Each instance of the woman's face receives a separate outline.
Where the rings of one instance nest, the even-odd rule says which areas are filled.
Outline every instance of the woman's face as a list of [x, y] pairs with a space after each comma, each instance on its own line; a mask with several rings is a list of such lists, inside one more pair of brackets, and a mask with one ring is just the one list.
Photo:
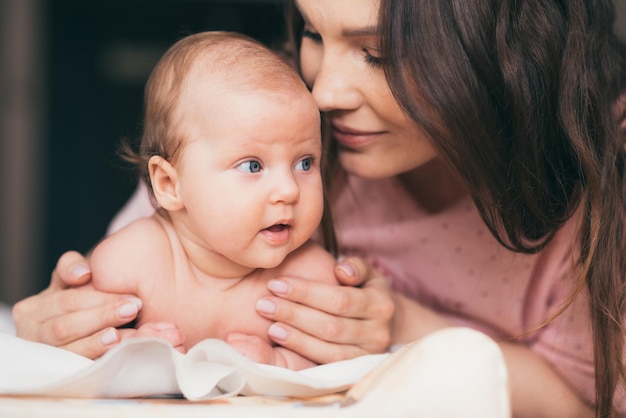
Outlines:
[[326, 113], [331, 123], [333, 136], [339, 145], [339, 156], [341, 164], [348, 172], [364, 178], [381, 178], [390, 177], [419, 167], [436, 157], [435, 150], [422, 130], [405, 116], [391, 93], [380, 64], [377, 33], [379, 0], [296, 0], [297, 6], [305, 21], [301, 47], [301, 64], [303, 78], [312, 90], [315, 99], [321, 111]]

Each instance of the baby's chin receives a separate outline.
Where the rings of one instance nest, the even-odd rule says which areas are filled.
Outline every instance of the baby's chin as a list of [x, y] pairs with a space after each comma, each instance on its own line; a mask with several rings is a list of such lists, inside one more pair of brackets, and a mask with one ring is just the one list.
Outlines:
[[287, 257], [285, 254], [284, 256], [278, 257], [274, 257], [265, 259], [259, 263], [256, 267], [257, 268], [268, 269], [273, 269], [278, 267], [281, 266]]
[[290, 256], [299, 246], [295, 247], [290, 245], [279, 249], [278, 248], [268, 251], [256, 258], [259, 263], [255, 263], [255, 268], [268, 269], [272, 269], [280, 267], [284, 262], [288, 260]]

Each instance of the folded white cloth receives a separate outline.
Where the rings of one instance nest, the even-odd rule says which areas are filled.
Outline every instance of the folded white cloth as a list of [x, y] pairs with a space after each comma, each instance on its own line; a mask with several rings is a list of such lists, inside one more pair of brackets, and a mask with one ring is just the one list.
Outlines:
[[174, 350], [165, 340], [142, 338], [126, 340], [95, 361], [90, 360], [65, 350], [24, 340], [8, 334], [0, 334], [0, 346], [3, 352], [0, 358], [0, 394], [20, 394], [91, 398], [135, 397], [180, 394], [191, 400], [204, 400], [237, 395], [255, 395], [301, 397], [329, 394], [347, 389], [383, 360], [388, 354], [362, 356], [355, 359], [323, 365], [299, 371], [255, 363], [244, 357], [223, 341], [209, 338], [197, 344], [185, 356]]
[[[482, 333], [465, 328], [449, 328], [434, 333], [391, 354], [369, 355], [299, 371], [254, 363], [242, 356], [221, 340], [205, 340], [195, 346], [185, 355], [173, 350], [167, 342], [155, 339], [133, 339], [125, 341], [94, 362], [65, 350], [23, 340], [11, 335], [0, 333], [0, 395], [36, 395], [75, 398], [105, 398], [148, 397], [180, 393], [189, 400], [204, 400], [244, 395], [303, 398], [346, 391], [331, 416], [344, 418], [389, 416], [398, 417], [422, 416], [432, 418], [454, 417], [507, 418], [511, 415], [509, 401], [507, 372], [502, 354], [497, 344]], [[292, 416], [295, 410], [267, 406], [265, 416]], [[308, 409], [305, 401], [297, 414], [303, 417], [314, 416], [315, 405]], [[229, 410], [229, 416], [241, 416], [242, 409]]]

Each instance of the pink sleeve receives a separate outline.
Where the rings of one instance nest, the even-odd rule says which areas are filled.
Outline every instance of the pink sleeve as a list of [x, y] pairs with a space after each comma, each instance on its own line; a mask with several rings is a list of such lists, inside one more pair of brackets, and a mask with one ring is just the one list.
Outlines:
[[[595, 378], [593, 356], [593, 339], [592, 335], [588, 291], [584, 285], [570, 305], [559, 315], [539, 330], [529, 342], [531, 349], [541, 355], [569, 384], [580, 396], [590, 404], [595, 404]], [[562, 250], [570, 247], [572, 232], [565, 228], [544, 251], [546, 257], [538, 263], [539, 276], [543, 276], [533, 288], [527, 296], [528, 303], [526, 309], [527, 326], [531, 327], [542, 322], [556, 313], [568, 302], [575, 290], [577, 278], [573, 269], [571, 252], [565, 251], [564, 257]], [[615, 393], [614, 406], [619, 417], [626, 417], [626, 406], [623, 389]], [[555, 257], [549, 262], [550, 256]]]
[[[587, 290], [583, 289], [566, 311], [550, 323], [541, 331], [538, 339], [530, 347], [548, 361], [561, 376], [590, 404], [595, 404], [595, 379], [593, 357], [593, 348]], [[626, 399], [623, 386], [619, 385], [615, 393], [614, 406], [617, 417], [626, 417]], [[563, 301], [569, 294], [564, 293], [554, 299]]]
[[107, 231], [107, 235], [113, 233], [127, 225], [133, 221], [143, 217], [148, 217], [155, 213], [155, 208], [152, 206], [148, 190], [144, 182], [140, 181], [137, 188], [129, 200], [124, 206], [116, 215], [110, 224]]

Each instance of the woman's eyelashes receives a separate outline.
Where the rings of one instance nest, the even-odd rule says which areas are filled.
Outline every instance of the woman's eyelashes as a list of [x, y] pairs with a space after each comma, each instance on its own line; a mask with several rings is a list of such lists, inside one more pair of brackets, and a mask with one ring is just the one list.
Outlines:
[[302, 30], [302, 37], [310, 39], [317, 43], [321, 43], [322, 42], [322, 38], [320, 34], [307, 29]]
[[[365, 48], [365, 47], [360, 50], [363, 52], [365, 62], [373, 67], [378, 68], [382, 65], [382, 58], [377, 56], [370, 53], [370, 48]], [[323, 44], [322, 36], [320, 34], [313, 31], [309, 29], [304, 29], [302, 32], [302, 37], [309, 39], [316, 43]]]
[[363, 48], [362, 51], [364, 54], [364, 58], [366, 62], [367, 63], [373, 67], [378, 68], [382, 66], [382, 59], [383, 58], [372, 55], [366, 48]]

